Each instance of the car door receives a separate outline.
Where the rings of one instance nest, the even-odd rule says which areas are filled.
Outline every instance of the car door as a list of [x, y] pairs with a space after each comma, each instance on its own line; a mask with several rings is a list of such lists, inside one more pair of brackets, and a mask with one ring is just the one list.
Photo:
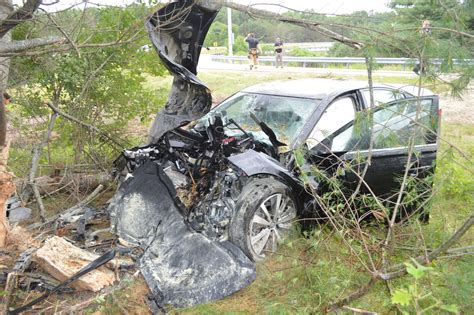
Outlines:
[[[362, 176], [366, 184], [362, 185], [362, 193], [373, 193], [378, 196], [385, 198], [393, 197], [400, 188], [400, 180], [404, 175], [410, 151], [409, 173], [410, 177], [424, 178], [434, 171], [438, 142], [438, 127], [439, 123], [438, 114], [439, 101], [437, 96], [403, 99], [392, 102], [361, 113], [351, 121], [326, 138], [310, 150], [312, 161], [316, 166], [327, 169], [328, 160], [332, 161], [332, 171], [338, 168], [337, 164], [349, 164], [353, 167], [341, 174], [341, 179], [348, 192], [354, 189]], [[366, 163], [369, 163], [366, 174], [362, 174]]]
[[[360, 97], [355, 93], [350, 93], [340, 96], [335, 99], [324, 109], [315, 125], [314, 125], [305, 142], [306, 147], [308, 150], [308, 162], [303, 170], [307, 174], [313, 166], [317, 166], [317, 170], [322, 171], [316, 176], [310, 177], [312, 183], [317, 184], [318, 191], [324, 191], [328, 189], [327, 181], [321, 180], [321, 176], [326, 177], [330, 177], [336, 173], [341, 163], [340, 157], [345, 152], [331, 152], [330, 147], [330, 143], [327, 142], [331, 137], [353, 121], [356, 117], [357, 113], [361, 108]], [[338, 179], [345, 182], [345, 178], [341, 177]], [[318, 176], [318, 179], [313, 179]]]

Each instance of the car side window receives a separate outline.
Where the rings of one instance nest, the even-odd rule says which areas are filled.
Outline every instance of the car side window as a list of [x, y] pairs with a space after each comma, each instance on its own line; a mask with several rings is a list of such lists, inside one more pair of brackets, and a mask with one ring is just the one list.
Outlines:
[[406, 101], [398, 102], [389, 106], [385, 107], [378, 111], [374, 112], [373, 121], [374, 149], [380, 149], [394, 147], [407, 147], [412, 139], [414, 145], [420, 145], [434, 143], [436, 142], [435, 132], [437, 124], [433, 123], [436, 119], [432, 114], [432, 99], [426, 99], [422, 100], [412, 99]]
[[[391, 102], [396, 100], [403, 99], [405, 98], [404, 94], [397, 90], [391, 89], [377, 89], [377, 88], [373, 90], [374, 98], [374, 103], [375, 107], [379, 106], [379, 105]], [[369, 90], [363, 90], [362, 92], [365, 99], [365, 101], [368, 107], [370, 107], [370, 94]]]
[[312, 131], [307, 141], [308, 148], [311, 149], [339, 129], [351, 121], [355, 119], [355, 102], [354, 98], [350, 96], [346, 96], [335, 100], [324, 112]]
[[[335, 152], [348, 151], [367, 150], [370, 145], [370, 131], [373, 135], [373, 149], [379, 149], [403, 147], [407, 147], [412, 139], [414, 145], [419, 145], [436, 143], [437, 113], [433, 108], [433, 99], [420, 99], [413, 98], [382, 106], [372, 111], [367, 111], [360, 114], [350, 125], [335, 133], [331, 145], [331, 150]], [[372, 123], [369, 123], [370, 119], [370, 114], [372, 114]]]

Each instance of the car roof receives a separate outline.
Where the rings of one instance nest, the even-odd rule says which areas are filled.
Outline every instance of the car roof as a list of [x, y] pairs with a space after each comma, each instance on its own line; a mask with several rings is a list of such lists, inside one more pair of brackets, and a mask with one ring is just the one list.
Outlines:
[[[242, 92], [249, 93], [264, 94], [282, 96], [298, 97], [322, 100], [327, 96], [336, 92], [341, 93], [348, 92], [354, 90], [368, 88], [368, 84], [367, 81], [350, 80], [342, 79], [331, 79], [314, 78], [310, 79], [282, 80], [268, 82], [255, 85], [243, 89]], [[413, 86], [374, 84], [374, 88], [378, 88], [382, 87], [394, 89], [399, 89], [413, 95], [418, 95], [417, 88]], [[431, 91], [422, 88], [421, 95], [434, 95]]]

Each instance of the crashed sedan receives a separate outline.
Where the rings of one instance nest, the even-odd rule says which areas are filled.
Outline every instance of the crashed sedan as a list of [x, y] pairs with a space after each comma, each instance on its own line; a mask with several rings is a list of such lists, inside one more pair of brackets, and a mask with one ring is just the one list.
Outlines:
[[[437, 149], [438, 111], [438, 97], [425, 90], [416, 97], [410, 89], [382, 85], [373, 87], [373, 103], [367, 85], [361, 82], [314, 79], [272, 82], [249, 87], [235, 94], [211, 110], [211, 92], [196, 76], [196, 68], [204, 37], [219, 8], [188, 1], [177, 1], [164, 6], [147, 21], [147, 28], [160, 59], [174, 77], [172, 89], [166, 105], [157, 115], [150, 132], [150, 144], [125, 150], [115, 163], [117, 173], [122, 175], [123, 182], [110, 206], [110, 210], [115, 231], [125, 243], [141, 247], [143, 251], [140, 261], [141, 270], [157, 302], [182, 307], [222, 298], [250, 284], [255, 278], [255, 262], [275, 251], [299, 217], [316, 217], [322, 214], [312, 194], [322, 194], [327, 187], [311, 176], [304, 181], [300, 177], [302, 169], [316, 167], [330, 173], [337, 171], [342, 162], [371, 156], [371, 162], [365, 174], [361, 193], [368, 191], [387, 200], [399, 186], [398, 177], [403, 176], [410, 151], [416, 159], [409, 171], [411, 176], [425, 177], [433, 172]], [[342, 172], [339, 176], [347, 191], [353, 191], [360, 179], [352, 172]], [[306, 165], [297, 165], [293, 153], [296, 149], [305, 151]], [[368, 123], [360, 125], [361, 117], [369, 117]]]

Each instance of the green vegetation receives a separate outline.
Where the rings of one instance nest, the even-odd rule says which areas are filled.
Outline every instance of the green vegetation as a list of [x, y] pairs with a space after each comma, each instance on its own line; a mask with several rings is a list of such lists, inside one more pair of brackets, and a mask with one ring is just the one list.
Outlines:
[[[56, 121], [54, 140], [50, 142], [47, 155], [42, 156], [41, 164], [98, 163], [106, 164], [117, 155], [118, 151], [136, 141], [136, 134], [127, 132], [129, 122], [137, 118], [139, 122], [148, 125], [150, 118], [164, 103], [165, 94], [151, 92], [145, 85], [147, 75], [159, 76], [164, 74], [164, 69], [153, 50], [147, 51], [140, 50], [141, 45], [150, 43], [144, 36], [125, 45], [112, 45], [99, 49], [93, 46], [102, 43], [112, 43], [122, 37], [124, 32], [137, 28], [137, 35], [145, 35], [142, 25], [136, 25], [138, 17], [146, 16], [150, 9], [140, 4], [126, 8], [112, 7], [88, 10], [86, 15], [90, 21], [76, 34], [78, 42], [86, 42], [92, 47], [60, 54], [44, 54], [30, 58], [15, 57], [12, 61], [12, 66], [15, 70], [10, 78], [15, 102], [12, 106], [11, 114], [13, 125], [19, 131], [13, 143], [11, 165], [17, 175], [22, 177], [26, 174], [31, 156], [31, 145], [38, 143], [46, 129], [51, 111], [46, 105], [48, 103], [86, 124], [96, 126], [118, 141], [104, 145], [104, 140], [75, 123], [60, 117]], [[54, 35], [57, 31], [53, 26], [37, 30], [32, 22], [28, 22], [15, 29], [12, 36], [18, 40], [34, 36]], [[82, 10], [69, 10], [53, 14], [57, 22], [65, 25], [65, 31], [73, 33], [76, 22], [82, 18]]]

